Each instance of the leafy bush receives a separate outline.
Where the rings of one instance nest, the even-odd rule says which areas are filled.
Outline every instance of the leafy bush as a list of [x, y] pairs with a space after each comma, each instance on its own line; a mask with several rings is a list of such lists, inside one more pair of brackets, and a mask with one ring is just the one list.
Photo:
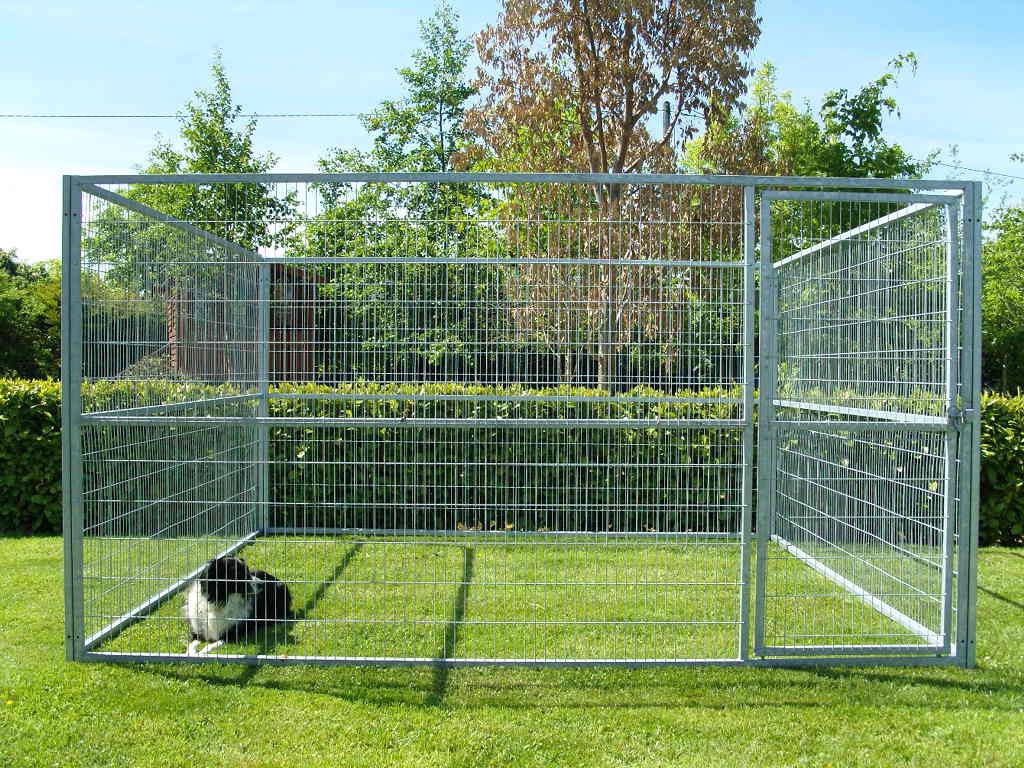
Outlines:
[[[636, 486], [622, 476], [630, 462], [682, 464], [701, 463], [706, 469], [693, 475], [688, 503], [727, 509], [734, 500], [713, 497], [715, 489], [725, 487], [707, 468], [735, 449], [734, 443], [704, 430], [684, 437], [664, 429], [624, 430], [615, 443], [577, 428], [544, 427], [528, 444], [496, 441], [493, 428], [466, 432], [472, 439], [440, 443], [431, 428], [334, 427], [327, 429], [279, 426], [271, 428], [272, 493], [279, 511], [309, 509], [308, 523], [328, 521], [337, 502], [335, 490], [348, 485], [347, 503], [382, 508], [400, 502], [437, 511], [450, 505], [450, 516], [438, 522], [475, 526], [528, 527], [530, 520], [498, 518], [483, 512], [501, 506], [507, 490], [518, 482], [507, 451], [531, 450], [534, 467], [528, 503], [544, 503], [546, 489], [555, 484], [550, 472], [562, 472], [560, 447], [569, 439], [585, 442], [586, 467], [577, 468], [579, 487], [590, 489], [576, 519], [563, 522], [592, 525], [585, 518], [620, 503], [623, 489], [632, 486], [631, 504], [637, 503]], [[564, 387], [542, 390], [451, 385], [395, 385], [351, 384], [336, 388], [288, 383], [274, 389], [280, 395], [347, 394], [345, 399], [320, 400], [280, 398], [272, 401], [271, 415], [296, 417], [547, 418], [733, 417], [735, 405], [649, 402], [618, 403], [600, 399], [601, 392]], [[0, 532], [59, 532], [61, 523], [60, 385], [55, 381], [0, 380]], [[983, 397], [980, 542], [984, 545], [1024, 545], [1024, 398], [989, 394]], [[200, 399], [205, 396], [239, 393], [235, 387], [172, 382], [117, 382], [99, 382], [87, 387], [82, 397], [95, 408]], [[441, 469], [435, 478], [424, 475], [432, 463], [448, 473], [461, 466], [475, 475], [460, 482], [473, 489], [481, 514], [474, 517], [454, 500], [408, 496], [410, 488], [425, 494], [445, 480]], [[644, 504], [658, 505], [658, 493], [683, 479], [665, 477], [646, 483]], [[415, 402], [387, 396], [425, 392], [437, 399]], [[636, 388], [629, 394], [653, 400], [656, 392]], [[712, 515], [703, 522], [712, 529], [727, 522]], [[701, 396], [736, 395], [732, 392], [705, 390]], [[406, 522], [419, 525], [435, 518], [411, 519]], [[621, 474], [611, 482], [608, 467]], [[581, 403], [581, 395], [596, 398]]]
[[61, 490], [61, 402], [59, 381], [0, 379], [0, 531], [42, 533], [60, 532], [62, 517]]
[[1004, 396], [989, 393], [983, 396], [981, 427], [981, 512], [979, 524], [979, 540], [984, 545], [1024, 545], [1024, 396]]

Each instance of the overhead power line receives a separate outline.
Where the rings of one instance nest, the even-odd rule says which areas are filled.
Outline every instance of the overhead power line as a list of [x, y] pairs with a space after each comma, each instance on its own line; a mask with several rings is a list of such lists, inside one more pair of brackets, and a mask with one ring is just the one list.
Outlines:
[[1018, 180], [1024, 181], [1024, 176], [1005, 173], [968, 167], [966, 166], [938, 161], [933, 161], [935, 165], [946, 167], [958, 170], [981, 174], [1003, 177]]
[[[174, 119], [182, 116], [176, 113], [120, 114], [32, 113], [0, 113], [0, 119], [165, 119]], [[360, 117], [361, 113], [347, 113], [325, 112], [312, 113], [290, 112], [269, 112], [267, 113], [244, 113], [238, 116], [245, 118], [355, 118]], [[931, 161], [936, 165], [960, 171], [1011, 179], [1017, 181], [1024, 181], [1024, 175], [1019, 175], [976, 168], [939, 161]], [[683, 112], [679, 116], [702, 118], [700, 114]]]
[[[0, 119], [165, 119], [178, 118], [180, 114], [83, 114], [31, 113], [13, 114], [0, 114]], [[358, 117], [360, 113], [245, 113], [238, 116], [248, 118], [347, 118]]]

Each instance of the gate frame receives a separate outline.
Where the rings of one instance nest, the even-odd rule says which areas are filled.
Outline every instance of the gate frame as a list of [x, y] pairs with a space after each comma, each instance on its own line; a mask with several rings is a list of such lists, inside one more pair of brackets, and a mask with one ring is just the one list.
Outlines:
[[[120, 174], [70, 175], [63, 176], [62, 271], [62, 468], [64, 547], [65, 653], [68, 660], [280, 664], [356, 664], [392, 666], [428, 662], [443, 666], [508, 664], [508, 660], [452, 659], [416, 660], [343, 660], [226, 655], [191, 659], [176, 655], [96, 653], [90, 650], [101, 638], [84, 636], [82, 458], [81, 454], [82, 314], [80, 280], [83, 193], [95, 194], [206, 237], [216, 237], [193, 226], [104, 189], [100, 185], [146, 184], [393, 183], [504, 183], [693, 185], [743, 188], [744, 349], [743, 362], [743, 417], [736, 426], [742, 430], [744, 463], [741, 484], [739, 649], [735, 660], [571, 661], [573, 667], [618, 663], [627, 666], [699, 664], [763, 666], [841, 666], [864, 663], [914, 665], [953, 664], [973, 668], [975, 659], [979, 477], [980, 379], [980, 304], [981, 182], [825, 177], [728, 176], [667, 174], [505, 173], [235, 173], [231, 174]], [[963, 352], [958, 361], [961, 409], [949, 416], [959, 424], [959, 507], [957, 561], [957, 617], [954, 642], [946, 653], [903, 657], [799, 655], [755, 658], [763, 635], [763, 605], [754, 604], [754, 640], [751, 644], [750, 588], [752, 575], [757, 589], [763, 585], [764, 565], [759, 532], [753, 569], [754, 447], [758, 448], [757, 484], [762, 501], [775, 481], [765, 462], [768, 430], [754, 423], [754, 308], [759, 304], [762, 320], [775, 309], [764, 287], [774, 285], [770, 259], [759, 258], [754, 198], [761, 194], [760, 254], [770, 250], [770, 217], [765, 216], [765, 201], [792, 193], [794, 188], [823, 190], [816, 195], [856, 196], [881, 201], [884, 193], [910, 190], [955, 193], [962, 202], [961, 281], [961, 336]], [[259, 428], [258, 511], [261, 529], [266, 529], [269, 485], [267, 477], [267, 375], [261, 381]], [[260, 373], [268, 372], [270, 262], [226, 240], [220, 244], [264, 262], [260, 269]], [[149, 614], [183, 587], [194, 574], [190, 574], [102, 630], [107, 638]], [[762, 332], [760, 361], [772, 360], [773, 344]], [[528, 661], [531, 666], [568, 665], [563, 661]], [[257, 530], [225, 551], [235, 551], [251, 541]], [[773, 382], [758, 393], [762, 409]], [[758, 503], [756, 513], [759, 523], [769, 507]], [[755, 286], [755, 270], [760, 273], [761, 287]], [[763, 414], [774, 410], [770, 400]]]
[[[760, 240], [761, 371], [759, 398], [759, 423], [758, 484], [757, 535], [754, 655], [760, 658], [826, 656], [830, 654], [891, 656], [912, 655], [958, 656], [962, 666], [973, 666], [973, 661], [955, 652], [965, 644], [973, 645], [974, 618], [972, 605], [952, 628], [954, 509], [958, 489], [968, 489], [966, 508], [976, 499], [974, 483], [977, 430], [968, 422], [977, 420], [977, 394], [981, 386], [965, 375], [978, 355], [960, 354], [961, 343], [969, 354], [980, 306], [976, 294], [975, 270], [979, 263], [973, 251], [961, 250], [959, 208], [964, 205], [965, 231], [968, 227], [972, 189], [953, 195], [787, 191], [769, 190], [761, 193]], [[777, 268], [835, 241], [822, 241], [776, 261], [772, 252], [772, 202], [778, 200], [821, 202], [862, 202], [907, 203], [907, 207], [840, 234], [836, 239], [883, 226], [941, 205], [946, 211], [946, 328], [943, 340], [947, 356], [945, 379], [945, 416], [898, 422], [887, 412], [853, 414], [847, 408], [822, 406], [820, 411], [837, 415], [861, 415], [882, 421], [783, 421], [776, 418], [776, 386], [780, 361], [777, 342], [778, 296]], [[942, 431], [945, 436], [944, 516], [941, 625], [937, 633], [899, 611], [774, 533], [775, 485], [778, 458], [776, 437], [780, 426], [806, 429], [861, 430]], [[884, 644], [775, 646], [765, 643], [767, 548], [773, 542], [824, 577], [885, 616], [926, 640], [928, 645]], [[965, 557], [976, 550], [976, 530], [972, 531], [968, 547], [958, 547], [961, 573]], [[962, 593], [965, 587], [958, 582], [957, 589]], [[967, 567], [973, 572], [973, 558]], [[969, 243], [966, 231], [962, 240]]]

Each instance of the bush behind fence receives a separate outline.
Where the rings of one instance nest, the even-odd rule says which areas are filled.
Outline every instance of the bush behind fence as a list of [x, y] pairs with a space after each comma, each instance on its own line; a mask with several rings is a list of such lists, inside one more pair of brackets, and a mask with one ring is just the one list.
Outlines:
[[[458, 416], [522, 418], [690, 417], [733, 418], [735, 404], [567, 402], [564, 396], [588, 394], [579, 389], [513, 390], [455, 385], [427, 386], [345, 385], [346, 394], [367, 394], [364, 400], [273, 399], [271, 415], [287, 416], [443, 417]], [[11, 533], [60, 533], [61, 523], [60, 387], [58, 381], [0, 380], [0, 531]], [[983, 545], [1024, 545], [1024, 397], [988, 394], [983, 397], [980, 540]], [[339, 500], [316, 482], [317, 465], [303, 461], [346, 444], [346, 432], [337, 429], [328, 437], [281, 426], [271, 428], [272, 490], [278, 523], [287, 510], [305, 508], [310, 524], [335, 523]], [[665, 430], [627, 430], [618, 443], [594, 443], [586, 458], [597, 468], [608, 464], [622, 466], [638, 456], [654, 459], [674, 451], [675, 462], [686, 455], [695, 463], [714, 463], [716, 452], [733, 453], [735, 434], [727, 439], [666, 440]], [[411, 460], [415, 471], [423, 472], [438, 455], [432, 441], [407, 440], [403, 449], [382, 463], [377, 456], [364, 455], [349, 483], [355, 492], [393, 505], [403, 502], [394, 473]], [[707, 475], [690, 482], [690, 507], [710, 511], [700, 519], [701, 528], [719, 530], [733, 525], [726, 511], [733, 501], [713, 498], [722, 481]], [[148, 399], [157, 399], [163, 386], [174, 400], [183, 383], [102, 382], [84, 393], [83, 399], [112, 404], [135, 399], [126, 391], [145, 385]], [[445, 462], [497, 466], [511, 461], [494, 441], [464, 441], [461, 448], [444, 448]], [[431, 499], [434, 509], [449, 508], [452, 514], [441, 521], [444, 525], [531, 527], [528, 519], [462, 514], [456, 499]], [[503, 490], [513, 479], [500, 472], [481, 475], [478, 481], [495, 507], [499, 506]], [[279, 385], [276, 394], [297, 395], [338, 391], [319, 386]], [[595, 510], [613, 507], [617, 501], [614, 490], [591, 497]], [[425, 391], [440, 398], [425, 402], [391, 399], [386, 396]], [[482, 396], [520, 395], [521, 400], [464, 400], [465, 395]], [[674, 529], [689, 529], [694, 521], [680, 518], [671, 524]], [[630, 393], [640, 398], [655, 393], [638, 390]], [[579, 510], [590, 520], [595, 511]], [[660, 501], [652, 495], [650, 509]], [[734, 394], [708, 391], [702, 395]], [[652, 517], [651, 524], [666, 525]]]

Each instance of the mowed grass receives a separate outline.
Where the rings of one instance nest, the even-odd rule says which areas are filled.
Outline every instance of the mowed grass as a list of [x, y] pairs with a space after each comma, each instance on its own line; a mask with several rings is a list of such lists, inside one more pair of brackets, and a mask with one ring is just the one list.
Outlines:
[[[267, 654], [286, 656], [525, 659], [572, 659], [737, 658], [739, 642], [739, 544], [729, 541], [690, 543], [613, 540], [601, 543], [567, 540], [510, 543], [464, 536], [454, 539], [411, 537], [390, 540], [335, 537], [301, 540], [273, 537], [256, 540], [238, 553], [252, 566], [270, 571], [290, 585], [296, 620], [267, 629], [254, 642], [225, 644], [217, 654]], [[187, 640], [181, 609], [182, 597], [169, 600], [156, 614], [128, 629], [98, 650], [115, 652], [182, 653]], [[128, 572], [115, 571], [87, 586], [97, 593], [121, 595], [120, 605], [105, 604], [107, 612], [91, 623], [100, 627], [130, 609], [139, 589]], [[131, 549], [136, 542], [113, 541], [111, 547]], [[166, 584], [143, 581], [153, 593]]]
[[[63, 661], [61, 542], [55, 538], [0, 539], [0, 562], [6, 586], [0, 608], [0, 755], [7, 766], [63, 765], [202, 766], [434, 766], [894, 766], [1019, 766], [1024, 762], [1024, 552], [989, 548], [980, 554], [978, 668], [883, 668], [806, 670], [721, 668], [603, 669], [540, 669], [344, 668], [70, 664]], [[467, 617], [476, 580], [487, 573], [483, 560], [473, 560], [474, 580], [465, 597]], [[465, 567], [459, 552], [447, 567]]]
[[[226, 643], [215, 654], [366, 658], [567, 660], [738, 659], [740, 646], [740, 546], [730, 539], [664, 540], [488, 537], [484, 534], [453, 537], [320, 537], [308, 540], [273, 537], [255, 539], [238, 552], [250, 565], [270, 571], [290, 585], [296, 620], [273, 625], [247, 643]], [[922, 645], [924, 641], [780, 549], [773, 549], [769, 572], [765, 638], [773, 645]], [[116, 620], [233, 542], [205, 540], [92, 539], [87, 542], [86, 607], [87, 636]], [[178, 594], [147, 618], [97, 647], [100, 652], [144, 654], [183, 654], [188, 638], [182, 615], [183, 595]], [[905, 603], [910, 614], [937, 629], [941, 601], [927, 596], [879, 592], [888, 599]], [[834, 561], [837, 566], [858, 567], [859, 562]]]

